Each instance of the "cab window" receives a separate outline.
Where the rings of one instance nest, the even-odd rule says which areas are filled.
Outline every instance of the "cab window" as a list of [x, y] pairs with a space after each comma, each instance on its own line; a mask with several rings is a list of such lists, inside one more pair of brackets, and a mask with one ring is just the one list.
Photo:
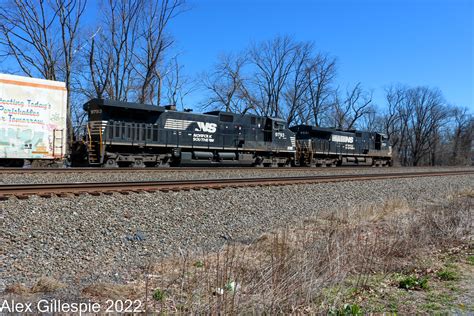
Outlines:
[[285, 126], [285, 124], [283, 123], [278, 122], [274, 122], [274, 129], [278, 131], [284, 130]]
[[221, 120], [219, 121], [225, 122], [229, 122], [229, 123], [233, 122], [234, 117], [231, 115], [221, 114], [219, 118]]

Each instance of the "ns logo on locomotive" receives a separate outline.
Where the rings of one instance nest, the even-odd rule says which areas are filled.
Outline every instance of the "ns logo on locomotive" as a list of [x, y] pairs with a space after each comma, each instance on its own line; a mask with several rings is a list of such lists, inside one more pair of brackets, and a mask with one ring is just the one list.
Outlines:
[[[391, 146], [386, 136], [380, 133], [324, 128], [307, 125], [287, 126], [286, 122], [280, 118], [215, 111], [200, 114], [187, 111], [177, 111], [175, 106], [159, 106], [99, 99], [93, 99], [84, 104], [87, 120], [79, 140], [72, 142], [71, 147], [66, 150], [66, 92], [63, 83], [45, 80], [6, 75], [0, 75], [0, 92], [9, 92], [1, 97], [16, 107], [25, 109], [29, 103], [23, 98], [34, 99], [38, 94], [49, 100], [37, 100], [51, 105], [50, 109], [42, 109], [37, 118], [39, 124], [3, 124], [0, 128], [0, 165], [14, 161], [57, 160], [69, 153], [67, 159], [73, 166], [136, 167], [197, 166], [201, 165], [275, 167], [357, 165], [390, 166], [392, 162]], [[13, 113], [0, 113], [0, 117], [7, 116]]]

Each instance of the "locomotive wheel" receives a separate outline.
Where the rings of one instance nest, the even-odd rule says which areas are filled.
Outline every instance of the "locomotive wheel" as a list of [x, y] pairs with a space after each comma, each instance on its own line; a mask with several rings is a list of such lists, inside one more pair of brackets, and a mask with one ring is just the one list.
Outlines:
[[169, 162], [165, 162], [161, 161], [162, 162], [159, 162], [156, 166], [160, 168], [168, 168], [170, 167], [170, 163]]
[[103, 167], [108, 168], [118, 168], [118, 165], [115, 159], [108, 159], [103, 166]]
[[264, 159], [260, 156], [257, 156], [255, 159], [254, 166], [260, 168], [264, 167], [263, 160]]
[[141, 160], [135, 160], [135, 161], [131, 163], [131, 167], [136, 168], [144, 168], [145, 166], [144, 162]]

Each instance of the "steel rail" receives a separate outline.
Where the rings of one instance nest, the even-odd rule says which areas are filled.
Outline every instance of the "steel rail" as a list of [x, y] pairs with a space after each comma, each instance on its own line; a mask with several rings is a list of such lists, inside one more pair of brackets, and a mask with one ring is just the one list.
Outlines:
[[[288, 168], [282, 167], [278, 168], [264, 167], [266, 168], [250, 167], [242, 167], [236, 166], [232, 167], [228, 166], [212, 166], [210, 167], [164, 167], [132, 168], [128, 167], [116, 168], [80, 167], [68, 168], [18, 168], [0, 167], [0, 175], [7, 174], [23, 174], [46, 173], [98, 173], [145, 172], [159, 173], [160, 172], [206, 172], [210, 171], [215, 172], [246, 170], [269, 172], [276, 171], [287, 171], [289, 172], [297, 170], [315, 171], [332, 170], [350, 170], [375, 169], [371, 166], [340, 166], [335, 168], [327, 167], [294, 167]], [[404, 169], [404, 167], [392, 167], [391, 170]], [[433, 167], [416, 167], [420, 170], [432, 168]]]
[[247, 166], [249, 167], [241, 167], [237, 166], [233, 167], [227, 166], [213, 166], [209, 167], [159, 167], [137, 168], [126, 167], [116, 168], [100, 168], [96, 167], [66, 168], [0, 168], [0, 174], [19, 174], [42, 173], [109, 173], [132, 172], [190, 172], [219, 171], [240, 170], [271, 171], [281, 171], [304, 170], [325, 170], [356, 169], [371, 168], [371, 166], [348, 166], [333, 168], [329, 167], [323, 168], [295, 167], [287, 168], [283, 167], [275, 168], [268, 167], [262, 168]]
[[44, 197], [50, 197], [54, 195], [60, 196], [88, 194], [94, 195], [118, 193], [127, 194], [131, 192], [175, 191], [207, 189], [220, 189], [228, 187], [232, 188], [253, 186], [274, 186], [313, 183], [318, 183], [390, 179], [422, 177], [464, 175], [474, 174], [474, 170], [462, 171], [408, 172], [398, 173], [343, 175], [305, 176], [254, 178], [214, 179], [186, 180], [150, 181], [128, 182], [114, 182], [92, 183], [83, 182], [77, 183], [21, 184], [0, 185], [0, 199], [5, 200], [12, 196], [22, 199], [32, 195], [38, 195]]

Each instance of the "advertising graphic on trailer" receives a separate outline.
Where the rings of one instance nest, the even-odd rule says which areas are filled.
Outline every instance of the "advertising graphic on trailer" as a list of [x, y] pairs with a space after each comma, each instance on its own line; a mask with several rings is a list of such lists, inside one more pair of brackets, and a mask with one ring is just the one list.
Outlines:
[[13, 159], [48, 159], [59, 158], [65, 154], [66, 128], [66, 105], [67, 91], [63, 82], [0, 74], [0, 158]]

